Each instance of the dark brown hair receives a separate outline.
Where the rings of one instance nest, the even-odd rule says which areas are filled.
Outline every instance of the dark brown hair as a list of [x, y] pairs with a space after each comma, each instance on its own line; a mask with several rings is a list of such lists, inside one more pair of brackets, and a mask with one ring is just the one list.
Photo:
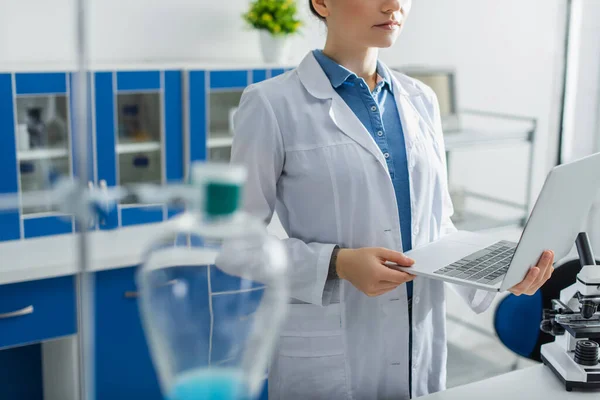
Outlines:
[[309, 2], [310, 11], [311, 11], [313, 15], [317, 17], [319, 19], [323, 21], [325, 21], [325, 18], [320, 15], [316, 10], [313, 5], [312, 0], [308, 0]]

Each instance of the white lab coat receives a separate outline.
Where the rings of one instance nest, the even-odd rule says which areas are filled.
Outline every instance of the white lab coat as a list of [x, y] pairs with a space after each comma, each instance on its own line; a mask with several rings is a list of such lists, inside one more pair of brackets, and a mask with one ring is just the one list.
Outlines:
[[[290, 280], [293, 302], [269, 376], [269, 399], [319, 399], [409, 399], [409, 341], [407, 296], [405, 284], [379, 297], [369, 298], [347, 281], [326, 281], [331, 253], [335, 244], [348, 248], [381, 247], [402, 251], [398, 213], [394, 190], [383, 155], [369, 133], [335, 90], [313, 55], [309, 52], [297, 69], [246, 89], [235, 117], [235, 132], [231, 162], [245, 165], [250, 173], [245, 192], [245, 209], [269, 223], [275, 210], [289, 238], [284, 240], [290, 257]], [[437, 100], [431, 88], [392, 70], [394, 93], [405, 134], [410, 181], [413, 247], [421, 246], [455, 229], [451, 221], [452, 205], [448, 194], [444, 146]], [[416, 277], [413, 296], [412, 397], [445, 389], [446, 361], [445, 284], [439, 281]], [[493, 298], [492, 294], [459, 287], [459, 292], [477, 313], [486, 310]]]

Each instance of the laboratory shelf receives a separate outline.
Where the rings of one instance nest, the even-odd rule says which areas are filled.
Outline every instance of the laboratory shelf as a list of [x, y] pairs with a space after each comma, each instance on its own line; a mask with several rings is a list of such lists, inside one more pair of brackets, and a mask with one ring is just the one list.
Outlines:
[[503, 218], [501, 219], [478, 213], [472, 212], [463, 212], [460, 218], [453, 218], [453, 222], [456, 228], [460, 230], [475, 231], [498, 228], [508, 226], [516, 226], [521, 225], [523, 221], [523, 217], [507, 218]]
[[474, 147], [500, 145], [510, 145], [524, 143], [531, 141], [530, 137], [531, 133], [529, 132], [518, 131], [512, 132], [487, 132], [482, 130], [468, 129], [465, 129], [444, 135], [444, 139], [446, 151], [449, 151], [463, 148]]
[[69, 156], [69, 150], [64, 148], [43, 148], [39, 149], [22, 151], [17, 151], [17, 161], [29, 161], [43, 159], [49, 159], [67, 157]]
[[230, 134], [229, 136], [217, 136], [209, 137], [207, 143], [208, 148], [229, 147], [233, 144], [233, 138]]
[[157, 141], [146, 141], [148, 142], [120, 143], [116, 144], [116, 149], [118, 154], [141, 153], [146, 152], [161, 151], [161, 143]]
[[537, 122], [535, 118], [477, 110], [465, 109], [457, 113], [459, 123], [456, 128], [444, 134], [444, 140], [448, 172], [449, 186], [452, 187], [451, 170], [453, 153], [476, 150], [482, 148], [490, 148], [525, 145], [529, 145], [528, 160], [528, 168], [525, 174], [525, 200], [521, 203], [513, 202], [491, 195], [474, 191], [465, 191], [464, 196], [519, 210], [520, 216], [513, 218], [503, 218], [499, 219], [485, 216], [465, 210], [460, 221], [455, 222], [456, 228], [474, 231], [516, 225], [524, 226], [529, 214], [532, 204], [531, 192], [532, 186], [535, 135], [537, 127]]

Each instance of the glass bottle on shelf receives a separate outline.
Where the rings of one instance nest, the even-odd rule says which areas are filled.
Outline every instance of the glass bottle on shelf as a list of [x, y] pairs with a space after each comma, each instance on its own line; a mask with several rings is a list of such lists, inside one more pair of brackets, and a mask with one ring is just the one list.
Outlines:
[[147, 257], [137, 273], [140, 311], [151, 354], [165, 398], [171, 400], [219, 399], [225, 400], [253, 399], [259, 394], [266, 377], [267, 366], [287, 310], [288, 292], [286, 277], [287, 258], [284, 246], [280, 241], [268, 235], [264, 223], [239, 210], [245, 170], [224, 164], [195, 164], [192, 170], [192, 181], [199, 193], [201, 207], [193, 207], [180, 216], [166, 223], [163, 235], [157, 239], [146, 253]]
[[[26, 95], [17, 97], [16, 102], [17, 128], [16, 126], [17, 158], [19, 165], [20, 189], [22, 193], [47, 190], [58, 177], [71, 175], [71, 165], [69, 149], [68, 108], [67, 95]], [[24, 207], [22, 213], [27, 214], [57, 211], [57, 207], [49, 206]]]
[[29, 135], [30, 148], [37, 148], [46, 147], [47, 140], [46, 133], [46, 127], [42, 120], [42, 109], [38, 107], [27, 108], [27, 127]]

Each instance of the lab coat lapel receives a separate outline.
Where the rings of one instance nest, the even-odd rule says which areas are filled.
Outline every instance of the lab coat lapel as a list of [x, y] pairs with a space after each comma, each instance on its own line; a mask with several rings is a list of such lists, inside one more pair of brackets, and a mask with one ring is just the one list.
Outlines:
[[414, 102], [422, 102], [422, 92], [412, 93], [402, 86], [398, 79], [391, 73], [393, 84], [393, 91], [402, 125], [407, 151], [410, 154], [414, 146], [418, 141], [423, 130], [427, 130], [434, 134], [433, 129], [430, 124], [423, 120], [422, 113], [417, 110]]
[[356, 115], [338, 94], [334, 91], [329, 115], [332, 120], [342, 132], [360, 145], [374, 156], [384, 168], [387, 172], [387, 165], [381, 151], [373, 139], [371, 135]]
[[328, 100], [325, 104], [330, 104], [328, 115], [331, 119], [342, 132], [361, 146], [375, 157], [387, 172], [387, 165], [383, 155], [371, 135], [358, 118], [345, 102], [337, 93], [311, 51], [300, 64], [297, 69], [301, 82], [310, 94], [319, 99]]

